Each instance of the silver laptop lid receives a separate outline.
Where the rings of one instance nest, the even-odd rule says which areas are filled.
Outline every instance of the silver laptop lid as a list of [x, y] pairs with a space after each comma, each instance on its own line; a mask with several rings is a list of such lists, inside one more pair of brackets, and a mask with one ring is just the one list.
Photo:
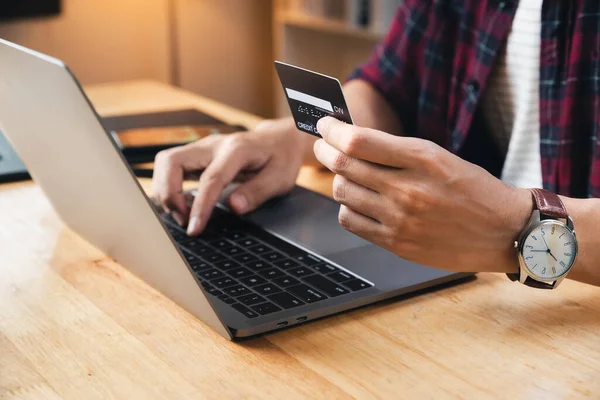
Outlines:
[[206, 296], [160, 222], [143, 191], [112, 140], [103, 128], [93, 108], [75, 78], [61, 61], [0, 39], [0, 127], [24, 162], [35, 181], [41, 187], [64, 222], [83, 237], [180, 305], [195, 315], [225, 337], [231, 338], [231, 333], [213, 309]]

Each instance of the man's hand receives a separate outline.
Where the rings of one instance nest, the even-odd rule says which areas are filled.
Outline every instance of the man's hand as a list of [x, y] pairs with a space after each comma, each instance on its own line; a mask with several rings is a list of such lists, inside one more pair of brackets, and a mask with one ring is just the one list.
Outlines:
[[420, 139], [394, 136], [380, 131], [349, 125], [328, 117], [319, 121], [318, 129], [324, 139], [316, 142], [314, 148], [317, 159], [336, 174], [333, 186], [334, 197], [340, 204], [339, 221], [344, 228], [409, 260], [447, 270], [477, 272], [516, 272], [518, 264], [513, 244], [530, 217], [533, 207], [530, 191], [508, 186], [481, 168], [465, 161], [429, 141]]
[[[229, 205], [236, 213], [241, 214], [251, 211], [270, 198], [284, 194], [293, 188], [295, 180], [302, 162], [307, 141], [307, 135], [296, 131], [290, 120], [265, 121], [255, 131], [224, 135], [210, 136], [192, 144], [160, 152], [156, 157], [153, 184], [153, 191], [165, 210], [182, 226], [188, 225], [188, 235], [197, 235], [203, 230], [224, 188], [235, 180], [241, 172], [249, 174], [250, 178], [240, 185], [228, 198]], [[195, 171], [203, 171], [199, 181], [198, 190], [191, 209], [187, 206], [182, 189], [184, 174]]]

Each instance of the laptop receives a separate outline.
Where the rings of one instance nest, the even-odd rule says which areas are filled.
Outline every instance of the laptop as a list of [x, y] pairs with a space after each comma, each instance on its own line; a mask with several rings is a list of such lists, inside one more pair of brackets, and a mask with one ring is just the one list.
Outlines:
[[107, 132], [75, 77], [61, 61], [0, 39], [0, 127], [23, 160], [36, 183], [40, 186], [64, 222], [73, 230], [228, 339], [242, 338], [296, 325], [392, 297], [467, 278], [473, 274], [447, 272], [409, 262], [342, 229], [337, 220], [339, 206], [333, 200], [297, 186], [288, 196], [272, 200], [253, 213], [242, 217], [232, 214], [222, 203], [216, 208], [205, 232], [198, 237], [191, 238], [145, 194], [112, 138]]

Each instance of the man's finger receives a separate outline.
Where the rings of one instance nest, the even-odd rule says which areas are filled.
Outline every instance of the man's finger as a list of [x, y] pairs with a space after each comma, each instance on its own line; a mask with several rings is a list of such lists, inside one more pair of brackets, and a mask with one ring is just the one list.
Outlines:
[[326, 167], [337, 175], [341, 175], [358, 184], [379, 192], [385, 186], [385, 182], [392, 178], [390, 168], [352, 157], [335, 148], [323, 140], [316, 140], [314, 147], [315, 157]]
[[232, 182], [242, 169], [258, 169], [268, 161], [263, 153], [246, 149], [241, 145], [234, 145], [224, 149], [217, 154], [205, 170], [200, 178], [196, 196], [191, 209], [187, 233], [191, 236], [199, 234], [204, 229], [221, 194], [226, 185]]
[[341, 205], [338, 216], [338, 220], [341, 226], [348, 231], [353, 233], [369, 241], [377, 240], [384, 236], [384, 225], [344, 205]]
[[231, 194], [228, 201], [231, 208], [238, 214], [243, 214], [252, 211], [271, 198], [283, 195], [287, 193], [294, 187], [294, 180], [287, 180], [287, 177], [291, 175], [274, 165], [269, 165], [259, 172], [258, 174], [242, 184]]
[[379, 164], [399, 168], [409, 168], [418, 164], [421, 156], [425, 156], [430, 147], [431, 143], [422, 139], [396, 136], [380, 131], [348, 124], [331, 117], [326, 117], [319, 120], [317, 128], [325, 141], [335, 148], [352, 157]]
[[383, 220], [387, 210], [384, 199], [380, 194], [370, 189], [351, 181], [340, 175], [336, 175], [333, 182], [333, 198], [339, 203], [348, 207], [353, 210], [358, 212], [379, 222], [384, 222]]
[[162, 207], [167, 213], [171, 214], [178, 223], [183, 226], [187, 224], [189, 213], [189, 208], [183, 194], [183, 181], [186, 175], [192, 171], [196, 171], [203, 170], [211, 161], [215, 142], [218, 138], [215, 136], [210, 136], [193, 143], [163, 151], [157, 154], [155, 161], [153, 177], [153, 193], [160, 202]]
[[177, 148], [169, 151], [160, 152], [157, 156], [155, 160], [153, 179], [153, 190], [154, 194], [158, 199], [165, 210], [172, 211], [178, 223], [185, 225], [189, 211], [182, 190], [184, 175], [184, 167], [185, 159], [190, 157], [189, 153], [194, 153], [197, 169], [202, 169], [207, 166], [210, 161], [211, 154], [210, 150]]

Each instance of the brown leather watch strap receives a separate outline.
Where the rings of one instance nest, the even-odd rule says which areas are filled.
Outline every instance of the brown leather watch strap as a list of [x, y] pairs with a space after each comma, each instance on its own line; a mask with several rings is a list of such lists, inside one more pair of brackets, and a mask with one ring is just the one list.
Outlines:
[[[535, 280], [528, 276], [525, 280], [524, 285], [535, 288], [540, 289], [553, 289], [555, 285], [555, 282], [551, 283], [547, 283]], [[512, 281], [519, 281], [519, 279], [520, 273], [507, 273], [508, 278]]]
[[543, 215], [555, 218], [568, 218], [568, 213], [562, 201], [558, 195], [549, 191], [542, 189], [535, 188], [537, 189], [531, 189], [534, 198], [538, 209]]

